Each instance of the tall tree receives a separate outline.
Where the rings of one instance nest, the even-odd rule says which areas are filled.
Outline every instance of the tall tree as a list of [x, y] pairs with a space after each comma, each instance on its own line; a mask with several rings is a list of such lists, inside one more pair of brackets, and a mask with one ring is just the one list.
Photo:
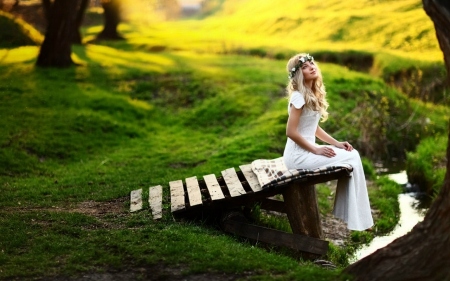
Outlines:
[[119, 40], [124, 38], [118, 34], [117, 28], [121, 20], [121, 0], [102, 0], [101, 2], [104, 11], [103, 15], [104, 19], [104, 28], [101, 33], [98, 34], [97, 39]]
[[73, 61], [71, 57], [71, 46], [73, 41], [74, 31], [76, 28], [77, 9], [80, 4], [80, 0], [56, 0], [52, 2], [49, 0], [42, 0], [44, 9], [48, 19], [48, 23], [44, 41], [41, 47], [36, 65], [44, 67], [67, 67], [73, 64]]
[[[450, 184], [450, 133], [449, 136], [449, 145], [447, 149], [447, 172], [442, 189], [422, 222], [416, 225], [411, 232], [365, 258], [347, 267], [343, 272], [353, 275], [356, 280], [368, 280], [372, 281], [383, 280], [434, 280], [439, 281], [450, 280]], [[450, 0], [423, 0], [423, 5], [426, 12], [434, 22], [437, 37], [444, 56], [447, 72], [447, 76], [450, 82]]]
[[81, 0], [80, 4], [77, 10], [77, 13], [75, 23], [75, 29], [73, 35], [72, 43], [77, 44], [82, 44], [82, 37], [80, 32], [80, 28], [83, 20], [86, 9], [89, 3], [89, 0]]

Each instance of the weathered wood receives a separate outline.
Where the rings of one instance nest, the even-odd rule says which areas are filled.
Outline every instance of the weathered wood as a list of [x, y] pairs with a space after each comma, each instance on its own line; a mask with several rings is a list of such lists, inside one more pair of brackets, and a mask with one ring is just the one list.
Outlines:
[[288, 233], [280, 231], [253, 225], [243, 222], [232, 220], [228, 220], [224, 222], [224, 230], [229, 233], [235, 234], [241, 236], [254, 240], [275, 245], [288, 247], [296, 250], [319, 255], [326, 254], [328, 249], [328, 242], [323, 240], [318, 239], [302, 235]]
[[[227, 198], [230, 200], [216, 200], [209, 202], [203, 202], [201, 210], [204, 212], [215, 211], [220, 209], [241, 206], [249, 206], [268, 197], [283, 193], [288, 184], [284, 184], [268, 188], [265, 188], [258, 192], [250, 192], [237, 197]], [[332, 180], [338, 179], [341, 177], [349, 176], [349, 172], [346, 170], [341, 170], [337, 172], [331, 172], [330, 174], [309, 176], [295, 181], [302, 186], [312, 185], [317, 183], [326, 182]], [[190, 210], [186, 209], [181, 213], [188, 215], [192, 215], [197, 212], [199, 212], [199, 208], [190, 208]]]
[[248, 183], [253, 191], [256, 192], [261, 191], [262, 189], [259, 182], [257, 177], [255, 173], [252, 171], [251, 164], [247, 164], [249, 165], [243, 165], [239, 166], [239, 167]]
[[287, 214], [293, 233], [298, 234], [306, 235], [310, 237], [321, 238], [323, 237], [322, 229], [315, 187], [314, 185], [303, 185], [297, 182], [294, 182], [289, 184], [283, 192], [283, 195]]
[[142, 209], [142, 189], [137, 189], [139, 190], [135, 190], [131, 191], [130, 198], [130, 212], [134, 212]]
[[214, 174], [209, 174], [211, 175], [205, 175], [204, 177], [205, 183], [207, 186], [207, 188], [211, 197], [211, 200], [220, 200], [225, 198], [223, 193], [217, 180]]
[[159, 185], [158, 186], [154, 186], [149, 188], [149, 203], [153, 218], [154, 219], [160, 219], [162, 216], [162, 187], [163, 186]]
[[183, 184], [181, 180], [177, 180], [179, 181], [173, 181], [169, 182], [171, 198], [171, 212], [174, 212], [185, 209], [185, 198], [184, 193]]
[[260, 201], [260, 208], [266, 210], [278, 212], [282, 213], [286, 213], [286, 207], [284, 202], [282, 201], [271, 199], [266, 198]]
[[221, 172], [221, 173], [227, 186], [231, 196], [236, 197], [241, 195], [246, 194], [246, 192], [243, 187], [238, 177], [234, 168], [230, 168], [228, 169]]
[[190, 206], [194, 206], [203, 204], [202, 203], [202, 198], [198, 181], [196, 176], [188, 178], [186, 178], [186, 184]]

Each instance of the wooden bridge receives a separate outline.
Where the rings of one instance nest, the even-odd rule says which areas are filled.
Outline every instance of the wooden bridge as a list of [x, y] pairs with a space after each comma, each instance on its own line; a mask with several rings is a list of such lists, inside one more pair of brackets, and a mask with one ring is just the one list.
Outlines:
[[[309, 253], [316, 256], [326, 254], [328, 247], [328, 241], [322, 240], [323, 236], [315, 189], [314, 184], [325, 182], [350, 175], [351, 168], [335, 167], [328, 169], [326, 174], [318, 174], [310, 173], [305, 176], [287, 183], [276, 184], [266, 188], [262, 188], [250, 165], [242, 165], [237, 173], [234, 167], [221, 171], [221, 176], [217, 177], [213, 174], [205, 175], [202, 180], [195, 177], [186, 178], [184, 182], [179, 180], [169, 182], [170, 190], [170, 200], [171, 212], [175, 217], [180, 216], [207, 214], [218, 211], [222, 213], [224, 231], [246, 237], [255, 240], [279, 246], [285, 246], [303, 252]], [[251, 207], [258, 203], [262, 209], [286, 213], [292, 229], [293, 234], [249, 224], [244, 216], [232, 211], [244, 206]], [[149, 187], [149, 205], [154, 219], [161, 219], [163, 212], [163, 196], [162, 185]], [[142, 189], [131, 191], [130, 200], [130, 211], [135, 212], [143, 208]], [[284, 201], [267, 198], [282, 193]]]

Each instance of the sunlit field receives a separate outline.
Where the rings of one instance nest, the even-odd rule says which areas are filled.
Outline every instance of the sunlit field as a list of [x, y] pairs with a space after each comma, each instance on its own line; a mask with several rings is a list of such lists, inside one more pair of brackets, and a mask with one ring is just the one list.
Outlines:
[[[143, 17], [130, 22], [140, 25], [133, 26], [133, 30], [139, 30], [139, 35], [130, 37], [129, 43], [139, 45], [161, 45], [176, 49], [192, 50], [208, 52], [235, 52], [241, 49], [264, 48], [273, 55], [285, 52], [297, 52], [301, 50], [312, 53], [319, 51], [341, 52], [350, 50], [374, 53], [389, 53], [419, 61], [442, 61], [442, 57], [436, 37], [433, 24], [422, 8], [421, 2], [414, 0], [392, 1], [360, 1], [356, 3], [348, 1], [302, 1], [286, 0], [281, 4], [276, 1], [231, 1], [208, 1], [220, 9], [207, 17], [195, 17], [191, 20], [164, 22], [152, 21], [153, 16]], [[142, 35], [146, 36], [148, 40], [142, 41]], [[97, 31], [94, 26], [91, 30], [95, 33]]]
[[[31, 278], [56, 275], [69, 276], [90, 272], [139, 268], [178, 268], [184, 276], [201, 273], [234, 275], [241, 278], [261, 280], [334, 280], [349, 261], [348, 257], [359, 245], [392, 229], [398, 220], [397, 194], [402, 191], [399, 186], [376, 173], [372, 163], [402, 161], [408, 156], [418, 165], [408, 164], [412, 172], [425, 171], [432, 190], [441, 180], [442, 167], [437, 177], [430, 173], [444, 156], [428, 157], [436, 139], [443, 148], [449, 120], [448, 88], [438, 86], [423, 94], [420, 89], [443, 78], [445, 71], [432, 23], [422, 9], [420, 1], [329, 1], [325, 4], [318, 1], [283, 1], [210, 1], [205, 12], [191, 19], [165, 22], [131, 12], [118, 29], [126, 40], [101, 42], [93, 40], [102, 28], [98, 9], [90, 9], [85, 17], [93, 24], [82, 26], [85, 45], [73, 46], [73, 59], [77, 65], [66, 69], [39, 68], [35, 66], [39, 45], [0, 49], [0, 258], [0, 278]], [[331, 245], [328, 255], [324, 257], [338, 266], [337, 270], [329, 271], [303, 260], [288, 250], [262, 246], [221, 232], [216, 225], [200, 221], [174, 221], [166, 204], [162, 221], [154, 222], [148, 210], [148, 187], [161, 184], [164, 188], [164, 198], [169, 197], [168, 182], [193, 176], [200, 177], [261, 159], [281, 157], [286, 140], [287, 102], [284, 89], [287, 82], [285, 67], [288, 57], [298, 51], [307, 52], [317, 57], [327, 89], [330, 117], [322, 126], [336, 138], [350, 141], [363, 154], [372, 207], [376, 210], [374, 233], [353, 232], [344, 246]], [[321, 183], [318, 188], [321, 215], [330, 214], [333, 203], [330, 186]], [[144, 188], [144, 211], [132, 214], [128, 212], [130, 190]], [[290, 232], [286, 220], [259, 214], [258, 223]], [[115, 207], [114, 211], [94, 215], [82, 208], [90, 204]], [[159, 271], [159, 279], [168, 277]]]

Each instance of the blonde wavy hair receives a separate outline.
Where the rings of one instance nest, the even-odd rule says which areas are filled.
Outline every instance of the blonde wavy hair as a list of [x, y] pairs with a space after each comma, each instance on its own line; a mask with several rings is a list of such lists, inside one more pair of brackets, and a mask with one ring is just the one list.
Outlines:
[[[318, 77], [313, 81], [312, 88], [305, 86], [304, 81], [304, 77], [301, 69], [298, 69], [293, 77], [290, 79], [286, 89], [287, 95], [289, 100], [294, 91], [298, 91], [304, 96], [305, 102], [305, 106], [311, 110], [320, 112], [322, 121], [323, 122], [328, 118], [328, 114], [327, 109], [329, 105], [326, 99], [326, 93], [321, 71], [316, 62], [315, 62], [317, 69]], [[307, 55], [305, 53], [301, 53], [296, 55], [289, 59], [287, 64], [287, 68], [288, 74], [299, 61], [300, 57], [304, 57]]]

